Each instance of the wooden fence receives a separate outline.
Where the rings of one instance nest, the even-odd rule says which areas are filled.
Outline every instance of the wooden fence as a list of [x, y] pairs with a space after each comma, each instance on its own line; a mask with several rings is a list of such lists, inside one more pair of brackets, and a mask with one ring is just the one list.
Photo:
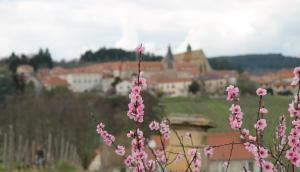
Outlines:
[[[21, 135], [17, 135], [14, 133], [13, 126], [9, 126], [8, 133], [2, 133], [1, 137], [3, 137], [0, 142], [0, 148], [2, 155], [0, 158], [2, 166], [1, 168], [7, 171], [12, 171], [18, 169], [33, 168], [36, 164], [36, 152], [39, 146], [35, 140], [29, 140], [25, 138]], [[77, 166], [80, 164], [80, 159], [77, 152], [77, 148], [63, 137], [59, 136], [54, 136], [50, 133], [49, 133], [46, 141], [43, 145], [41, 149], [43, 151], [45, 159], [45, 167], [50, 168], [54, 168], [56, 164], [60, 161], [64, 161]]]

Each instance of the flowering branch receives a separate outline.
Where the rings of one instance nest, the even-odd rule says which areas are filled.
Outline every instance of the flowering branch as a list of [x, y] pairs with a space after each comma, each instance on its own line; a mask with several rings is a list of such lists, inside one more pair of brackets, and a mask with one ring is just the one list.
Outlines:
[[[239, 103], [239, 88], [231, 85], [226, 88], [228, 101], [233, 102], [229, 110], [231, 113], [229, 117], [229, 124], [232, 129], [238, 131], [244, 142], [234, 142], [217, 145], [194, 145], [191, 133], [187, 132], [185, 137], [190, 138], [191, 145], [184, 145], [184, 137], [179, 135], [175, 129], [171, 128], [179, 142], [182, 152], [174, 152], [167, 149], [167, 142], [170, 138], [170, 122], [168, 119], [160, 122], [152, 121], [149, 125], [150, 130], [159, 134], [161, 148], [156, 149], [146, 144], [155, 160], [149, 158], [145, 145], [145, 137], [143, 131], [139, 128], [144, 120], [144, 102], [140, 92], [147, 87], [145, 79], [141, 70], [141, 58], [145, 48], [141, 45], [136, 49], [138, 60], [138, 74], [133, 80], [131, 91], [129, 95], [130, 101], [128, 105], [127, 117], [135, 122], [135, 129], [131, 130], [127, 133], [127, 137], [131, 139], [131, 152], [126, 156], [125, 147], [117, 144], [114, 136], [105, 130], [105, 126], [102, 122], [97, 124], [97, 132], [101, 137], [106, 145], [114, 148], [116, 154], [124, 158], [124, 164], [134, 172], [138, 172], [155, 171], [158, 164], [162, 172], [166, 172], [168, 166], [180, 160], [184, 159], [187, 166], [185, 172], [201, 172], [201, 157], [199, 149], [203, 149], [204, 156], [209, 157], [213, 156], [214, 148], [231, 145], [230, 153], [226, 165], [225, 171], [228, 171], [234, 148], [234, 145], [243, 144], [246, 150], [250, 152], [254, 157], [256, 161], [256, 165], [259, 167], [261, 172], [278, 172], [290, 170], [288, 165], [284, 164], [283, 155], [287, 158], [292, 165], [292, 169], [294, 172], [294, 166], [300, 168], [300, 106], [299, 108], [300, 100], [300, 67], [295, 68], [292, 85], [298, 85], [298, 90], [296, 95], [288, 110], [293, 120], [292, 122], [293, 126], [287, 138], [286, 135], [286, 119], [284, 115], [279, 118], [279, 122], [276, 131], [277, 145], [275, 142], [275, 148], [268, 150], [264, 145], [264, 130], [267, 126], [267, 120], [264, 118], [268, 111], [264, 106], [263, 97], [267, 95], [267, 91], [262, 88], [257, 88], [256, 93], [259, 98], [256, 122], [254, 126], [255, 130], [255, 136], [251, 135], [249, 129], [243, 128], [243, 118], [244, 114]], [[247, 168], [243, 167], [244, 172], [248, 172]], [[94, 116], [92, 116], [95, 121]]]

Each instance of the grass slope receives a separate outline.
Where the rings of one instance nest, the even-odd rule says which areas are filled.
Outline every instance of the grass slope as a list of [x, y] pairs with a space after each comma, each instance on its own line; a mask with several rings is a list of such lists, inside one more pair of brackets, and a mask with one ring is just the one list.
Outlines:
[[[212, 132], [228, 132], [232, 131], [229, 126], [228, 122], [229, 112], [229, 107], [232, 105], [224, 99], [198, 98], [166, 98], [162, 100], [162, 103], [165, 107], [167, 114], [174, 113], [185, 113], [194, 115], [199, 114], [212, 120], [218, 126], [215, 128], [208, 131]], [[271, 144], [276, 130], [276, 126], [280, 115], [285, 114], [287, 118], [287, 125], [291, 125], [291, 121], [287, 111], [288, 105], [291, 101], [291, 97], [267, 96], [265, 96], [264, 101], [265, 106], [270, 112], [266, 115], [268, 126], [265, 130], [265, 138], [269, 145]], [[250, 128], [254, 133], [254, 128], [253, 126], [256, 120], [258, 104], [258, 97], [254, 96], [246, 96], [241, 98], [241, 107], [244, 114], [244, 122], [243, 127]]]

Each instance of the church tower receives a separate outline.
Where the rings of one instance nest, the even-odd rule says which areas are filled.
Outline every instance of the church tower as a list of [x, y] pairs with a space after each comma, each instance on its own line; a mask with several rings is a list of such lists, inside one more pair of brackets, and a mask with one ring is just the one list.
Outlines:
[[188, 53], [193, 51], [192, 50], [192, 49], [190, 44], [188, 44], [187, 47], [187, 51]]
[[173, 69], [174, 67], [174, 59], [171, 49], [170, 45], [169, 44], [167, 54], [165, 58], [166, 58], [165, 61], [167, 68], [168, 69]]

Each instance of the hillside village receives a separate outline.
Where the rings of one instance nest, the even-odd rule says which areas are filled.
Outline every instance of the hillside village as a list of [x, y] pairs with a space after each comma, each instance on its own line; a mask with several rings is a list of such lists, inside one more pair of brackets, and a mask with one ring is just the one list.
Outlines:
[[[142, 61], [141, 68], [148, 81], [148, 90], [157, 95], [161, 95], [173, 97], [180, 96], [187, 96], [191, 95], [191, 84], [197, 85], [193, 94], [206, 94], [214, 96], [219, 96], [224, 94], [225, 87], [230, 84], [236, 85], [240, 74], [234, 70], [213, 70], [203, 50], [193, 50], [188, 44], [186, 51], [181, 53], [173, 54], [170, 45], [165, 56], [161, 61]], [[112, 94], [125, 95], [129, 92], [131, 84], [131, 79], [136, 75], [138, 68], [137, 61], [114, 61], [112, 62], [96, 63], [69, 68], [55, 67], [51, 69], [45, 68], [39, 69], [36, 73], [31, 65], [21, 65], [17, 67], [17, 74], [23, 76], [27, 83], [32, 82], [36, 88], [40, 88], [44, 87], [47, 91], [55, 88], [62, 87], [67, 88], [74, 92], [98, 91], [104, 94]], [[284, 69], [278, 71], [257, 76], [246, 73], [242, 74], [250, 80], [269, 90], [271, 94], [289, 95], [293, 93], [293, 88], [289, 84], [292, 77], [291, 69]]]
[[[168, 96], [188, 96], [189, 92], [189, 87], [193, 81], [198, 83], [205, 91], [212, 94], [222, 92], [226, 85], [231, 84], [235, 84], [238, 73], [235, 71], [220, 71], [212, 70], [207, 58], [202, 50], [192, 50], [190, 44], [186, 51], [178, 54], [173, 54], [170, 46], [168, 48], [166, 56], [160, 61], [143, 61], [141, 64], [141, 68], [145, 76], [148, 80], [148, 89], [154, 92], [160, 92]], [[28, 65], [22, 65], [17, 68], [17, 73], [20, 75], [24, 75], [27, 81], [32, 81], [37, 84], [39, 83], [48, 90], [58, 87], [65, 87], [75, 92], [82, 92], [94, 90], [100, 91], [104, 93], [108, 92], [112, 90], [112, 84], [115, 83], [115, 94], [126, 95], [130, 89], [131, 82], [131, 78], [136, 75], [138, 68], [137, 61], [116, 61], [112, 62], [99, 63], [70, 68], [55, 67], [52, 69], [41, 69], [35, 75], [32, 67]], [[116, 84], [116, 79], [118, 80]]]

